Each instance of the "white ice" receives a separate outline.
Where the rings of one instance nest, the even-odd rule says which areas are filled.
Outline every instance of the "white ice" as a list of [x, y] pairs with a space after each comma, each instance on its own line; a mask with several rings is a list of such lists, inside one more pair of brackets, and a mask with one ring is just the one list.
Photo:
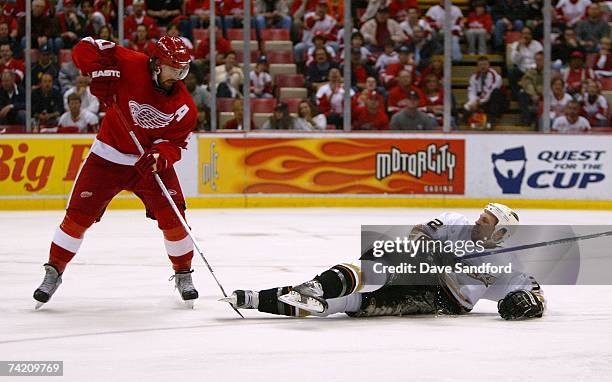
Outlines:
[[[145, 219], [143, 211], [110, 211], [88, 232], [80, 252], [66, 270], [62, 287], [43, 309], [35, 312], [32, 293], [41, 280], [51, 238], [64, 213], [60, 211], [32, 212], [0, 212], [0, 360], [63, 360], [65, 381], [350, 381], [612, 381], [612, 286], [545, 286], [550, 309], [543, 319], [508, 323], [498, 317], [494, 302], [481, 302], [471, 314], [459, 317], [399, 317], [352, 319], [342, 314], [326, 318], [285, 318], [247, 310], [243, 321], [227, 305], [216, 301], [221, 295], [200, 258], [194, 258], [194, 278], [201, 295], [193, 311], [185, 309], [168, 279], [172, 272], [155, 222]], [[359, 254], [360, 224], [414, 224], [438, 215], [441, 209], [278, 209], [188, 210], [188, 218], [215, 272], [229, 293], [234, 289], [260, 289], [303, 282], [336, 262], [354, 260]], [[522, 210], [520, 221], [531, 224], [610, 224], [612, 212]], [[458, 210], [476, 219], [478, 210]]]

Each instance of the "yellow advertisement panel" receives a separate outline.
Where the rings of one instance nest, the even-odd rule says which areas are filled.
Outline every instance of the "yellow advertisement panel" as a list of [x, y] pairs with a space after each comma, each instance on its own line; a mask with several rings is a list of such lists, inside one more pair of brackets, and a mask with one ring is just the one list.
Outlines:
[[93, 138], [73, 138], [69, 137], [45, 138], [33, 138], [26, 136], [22, 138], [0, 138], [0, 197], [12, 196], [17, 197], [65, 196], [69, 194], [81, 164], [87, 154], [92, 142]]

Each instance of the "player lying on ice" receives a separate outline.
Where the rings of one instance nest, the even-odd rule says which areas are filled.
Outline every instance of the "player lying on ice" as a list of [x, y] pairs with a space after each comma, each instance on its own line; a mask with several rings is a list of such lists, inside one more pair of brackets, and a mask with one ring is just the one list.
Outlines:
[[[157, 220], [158, 226], [163, 233], [166, 250], [173, 267], [175, 285], [184, 301], [197, 299], [198, 295], [191, 278], [191, 263], [193, 255], [193, 244], [151, 173], [158, 173], [184, 217], [185, 202], [173, 164], [180, 159], [182, 149], [186, 148], [188, 137], [197, 122], [197, 108], [182, 81], [189, 71], [190, 53], [180, 38], [164, 36], [155, 44], [151, 57], [127, 49], [108, 41], [85, 38], [74, 47], [72, 54], [75, 65], [91, 78], [90, 90], [107, 108], [106, 116], [75, 183], [64, 219], [56, 231], [51, 244], [48, 262], [44, 265], [46, 273], [43, 282], [34, 293], [34, 298], [40, 304], [48, 302], [61, 283], [63, 271], [79, 249], [87, 229], [101, 218], [109, 202], [122, 190], [132, 191], [145, 205], [147, 217]], [[141, 156], [115, 107], [119, 108], [145, 150]]]
[[[480, 299], [497, 300], [499, 315], [508, 320], [541, 317], [545, 308], [545, 300], [539, 285], [534, 278], [519, 272], [515, 272], [495, 277], [487, 274], [475, 275], [453, 273], [434, 278], [434, 282], [427, 285], [398, 285], [389, 277], [373, 283], [362, 279], [373, 273], [362, 272], [358, 264], [337, 264], [309, 281], [294, 287], [281, 287], [258, 291], [236, 290], [229, 298], [221, 299], [240, 309], [257, 309], [261, 312], [291, 316], [313, 315], [324, 316], [342, 312], [353, 317], [389, 316], [413, 314], [463, 314], [469, 312]], [[472, 226], [464, 215], [456, 213], [445, 213], [430, 223], [416, 226], [410, 234], [413, 239], [451, 241], [464, 240], [484, 240], [486, 248], [495, 248], [512, 233], [512, 225], [518, 224], [518, 215], [505, 205], [490, 202]]]

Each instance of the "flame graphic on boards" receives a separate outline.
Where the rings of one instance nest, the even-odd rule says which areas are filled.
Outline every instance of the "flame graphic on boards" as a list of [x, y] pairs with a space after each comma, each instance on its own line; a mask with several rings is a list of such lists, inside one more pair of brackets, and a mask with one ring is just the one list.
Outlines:
[[[230, 146], [245, 153], [241, 159], [247, 170], [244, 193], [305, 193], [309, 194], [326, 193], [377, 194], [383, 193], [396, 194], [431, 193], [462, 194], [464, 190], [464, 141], [455, 139], [283, 139], [237, 139], [229, 138], [224, 141]], [[390, 152], [393, 147], [404, 153], [414, 154], [425, 150], [433, 144], [439, 147], [445, 146], [456, 158], [453, 177], [449, 178], [448, 171], [438, 173], [427, 171], [418, 179], [406, 172], [394, 172], [379, 181], [376, 177], [377, 156]]]

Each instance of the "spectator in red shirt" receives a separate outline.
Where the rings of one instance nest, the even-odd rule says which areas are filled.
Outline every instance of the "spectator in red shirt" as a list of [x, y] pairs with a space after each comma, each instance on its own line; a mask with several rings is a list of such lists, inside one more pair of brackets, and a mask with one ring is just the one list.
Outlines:
[[389, 64], [381, 75], [381, 79], [383, 83], [387, 89], [391, 88], [397, 84], [397, 77], [400, 72], [404, 70], [408, 71], [412, 73], [414, 70], [414, 64], [411, 52], [409, 48], [405, 46], [401, 46], [399, 50], [399, 62]]
[[582, 114], [589, 122], [593, 127], [609, 127], [608, 112], [608, 104], [606, 98], [600, 94], [600, 90], [598, 84], [595, 80], [590, 79], [586, 81], [585, 87], [586, 91], [581, 98]]
[[443, 63], [444, 65], [444, 57], [440, 55], [437, 55], [432, 57], [430, 65], [421, 71], [419, 81], [419, 86], [424, 87], [424, 80], [429, 76], [433, 74], [440, 81], [442, 81], [444, 76]]
[[380, 103], [378, 95], [376, 91], [370, 91], [366, 99], [365, 106], [359, 106], [355, 108], [351, 118], [353, 118], [352, 125], [353, 130], [389, 130], [389, 119], [383, 107], [380, 107]]
[[8, 27], [10, 36], [14, 39], [18, 37], [18, 26], [17, 21], [15, 16], [16, 12], [12, 7], [11, 9], [7, 1], [2, 1], [0, 4], [0, 23], [6, 23]]
[[[225, 124], [223, 128], [231, 130], [244, 130], [243, 126], [244, 112], [244, 105], [242, 99], [238, 99], [232, 104], [232, 109], [234, 116], [231, 120], [228, 120]], [[251, 130], [255, 129], [253, 118], [251, 118]]]
[[440, 79], [433, 73], [425, 77], [421, 84], [424, 95], [424, 105], [420, 110], [427, 114], [438, 122], [438, 125], [443, 125], [444, 95], [443, 89], [441, 86]]
[[63, 42], [63, 49], [71, 49], [85, 33], [85, 19], [77, 13], [73, 0], [64, 0], [63, 5], [63, 11], [58, 13], [56, 16]]
[[[357, 91], [365, 88], [366, 80], [369, 77], [377, 75], [374, 69], [369, 63], [362, 60], [361, 50], [354, 46], [351, 50], [351, 86]], [[341, 71], [343, 72], [343, 67], [341, 67]]]
[[[62, 47], [62, 41], [61, 37], [53, 37], [55, 34], [55, 20], [46, 13], [46, 4], [44, 0], [32, 0], [31, 35], [31, 43], [33, 49], [37, 49], [42, 46], [45, 45], [49, 46], [54, 52], [58, 52]], [[24, 48], [26, 44], [25, 35], [25, 17], [21, 17], [18, 22], [19, 28], [19, 36], [22, 36], [21, 44]]]
[[[223, 58], [227, 53], [231, 51], [231, 44], [228, 40], [224, 38], [218, 26], [216, 26], [215, 41], [216, 39], [215, 45], [216, 59], [218, 63], [222, 63]], [[210, 52], [209, 39], [208, 37], [198, 41], [197, 45], [197, 49], [195, 53], [195, 57], [199, 59], [208, 59]]]
[[0, 21], [0, 45], [5, 43], [10, 45], [13, 52], [15, 56], [21, 56], [21, 46], [15, 38], [10, 35], [10, 29], [9, 24], [5, 21]]
[[406, 42], [407, 38], [398, 22], [391, 18], [390, 19], [389, 9], [385, 7], [379, 8], [374, 18], [367, 21], [363, 24], [360, 30], [368, 47], [374, 52], [379, 52], [383, 51], [385, 42], [389, 39], [393, 40], [398, 45]]
[[388, 6], [391, 17], [399, 22], [404, 21], [407, 17], [407, 10], [411, 8], [418, 8], [418, 0], [391, 0]]
[[585, 68], [584, 61], [584, 54], [579, 51], [574, 51], [571, 55], [569, 67], [562, 69], [561, 72], [562, 77], [566, 85], [566, 90], [570, 95], [581, 94], [583, 91], [582, 87], [587, 79], [595, 79], [595, 75], [592, 69]]
[[[327, 44], [327, 37], [325, 33], [321, 31], [317, 31], [313, 37], [313, 43], [314, 45], [308, 48], [306, 56], [306, 66], [310, 65], [314, 60], [314, 52], [320, 48], [325, 49], [327, 53], [331, 60], [336, 61], [336, 53], [334, 49], [331, 45]], [[300, 57], [297, 61], [301, 61], [304, 59]]]
[[[244, 0], [224, 0], [221, 9], [221, 13], [224, 17], [224, 28], [227, 35], [227, 29], [238, 28], [243, 28], [244, 10]], [[252, 19], [251, 20], [251, 27], [255, 29], [256, 27], [256, 19], [253, 15], [254, 5], [252, 0], [251, 1], [251, 7], [250, 5]]]
[[490, 14], [486, 12], [486, 3], [483, 1], [479, 1], [474, 4], [474, 10], [469, 15], [465, 23], [466, 28], [465, 33], [468, 44], [468, 53], [473, 55], [478, 54], [483, 55], [487, 54], [487, 41], [489, 40], [492, 29], [492, 18]]
[[594, 70], [596, 75], [603, 77], [608, 77], [612, 76], [612, 44], [611, 39], [607, 37], [600, 38], [600, 50], [595, 56], [593, 61], [593, 65], [592, 69]]
[[155, 42], [149, 38], [148, 33], [147, 27], [144, 23], [137, 26], [136, 37], [131, 41], [129, 45], [129, 49], [143, 53], [149, 55], [153, 52], [151, 50]]
[[354, 102], [356, 107], [364, 107], [366, 103], [367, 98], [371, 92], [376, 92], [377, 96], [379, 99], [379, 106], [385, 110], [385, 98], [382, 92], [383, 88], [379, 88], [377, 81], [375, 77], [372, 76], [367, 78], [365, 84], [365, 88], [357, 96]]
[[333, 16], [328, 13], [328, 6], [326, 0], [319, 0], [314, 12], [309, 12], [304, 16], [302, 41], [296, 44], [294, 48], [294, 55], [297, 63], [302, 64], [304, 57], [304, 52], [313, 45], [313, 39], [317, 32], [321, 32], [325, 34], [328, 42], [336, 51], [340, 49], [334, 41], [335, 32], [337, 31], [337, 21]]
[[19, 83], [24, 79], [25, 68], [23, 60], [15, 59], [13, 56], [13, 52], [9, 43], [2, 43], [0, 46], [0, 74], [6, 70], [13, 71], [16, 75], [16, 82]]
[[425, 97], [421, 89], [413, 85], [412, 73], [403, 69], [399, 74], [398, 79], [398, 85], [393, 88], [389, 91], [388, 102], [388, 110], [392, 115], [406, 106], [408, 97], [412, 91], [416, 92], [419, 96], [420, 102], [420, 106], [424, 106], [424, 101]]
[[[184, 4], [185, 11], [184, 14], [189, 17], [191, 29], [198, 28], [209, 28], [210, 22], [210, 0], [186, 0]], [[215, 3], [216, 18], [215, 25], [222, 26], [222, 22], [219, 16], [220, 12], [219, 5], [220, 1], [216, 0]]]
[[154, 19], [145, 13], [145, 4], [144, 0], [134, 0], [133, 5], [132, 3], [134, 13], [124, 19], [124, 31], [126, 40], [131, 40], [136, 37], [137, 26], [143, 24], [147, 26], [148, 33], [150, 38], [159, 38], [159, 31]]

